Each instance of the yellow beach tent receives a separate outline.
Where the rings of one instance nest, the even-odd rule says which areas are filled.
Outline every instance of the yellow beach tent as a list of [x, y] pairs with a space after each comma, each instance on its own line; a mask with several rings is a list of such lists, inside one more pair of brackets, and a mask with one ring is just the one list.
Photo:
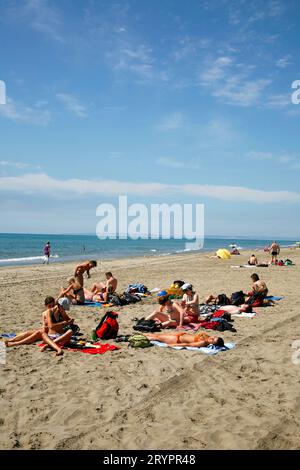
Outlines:
[[216, 253], [218, 257], [220, 257], [222, 259], [230, 259], [231, 257], [231, 256], [230, 252], [226, 249], [219, 249]]

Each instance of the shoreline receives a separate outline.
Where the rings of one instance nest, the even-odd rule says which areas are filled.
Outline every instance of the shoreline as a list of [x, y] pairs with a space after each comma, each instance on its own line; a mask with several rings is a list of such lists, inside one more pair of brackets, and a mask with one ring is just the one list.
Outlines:
[[[169, 253], [163, 253], [159, 254], [155, 253], [151, 254], [143, 254], [130, 256], [129, 254], [122, 256], [104, 258], [98, 258], [98, 255], [94, 254], [80, 255], [74, 255], [74, 257], [59, 257], [55, 254], [52, 260], [51, 257], [49, 265], [53, 265], [70, 264], [94, 258], [102, 262], [112, 262], [117, 260], [134, 259], [145, 259], [161, 258], [180, 255], [184, 255], [185, 256], [190, 254], [199, 255], [203, 254], [214, 253], [216, 248], [209, 249], [181, 250]], [[0, 269], [10, 267], [15, 268], [26, 267], [43, 266], [42, 260], [43, 256], [39, 257], [39, 262], [28, 262], [16, 263], [18, 262], [9, 263], [9, 259], [7, 262], [3, 259], [0, 260]], [[264, 251], [264, 246], [258, 246], [254, 247], [247, 247], [240, 249], [240, 255], [232, 255], [231, 259], [237, 258], [241, 255], [252, 251], [257, 252]], [[281, 250], [300, 250], [300, 248], [293, 245], [282, 245]], [[219, 247], [224, 248], [230, 251], [230, 247]], [[268, 252], [265, 252], [265, 256], [269, 256]]]

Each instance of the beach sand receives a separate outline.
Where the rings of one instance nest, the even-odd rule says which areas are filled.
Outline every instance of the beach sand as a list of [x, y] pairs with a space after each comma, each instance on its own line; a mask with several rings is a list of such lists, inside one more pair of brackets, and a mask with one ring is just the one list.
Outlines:
[[[120, 342], [121, 350], [95, 356], [66, 351], [63, 357], [56, 357], [53, 351], [41, 353], [37, 345], [24, 346], [6, 349], [6, 365], [0, 365], [0, 449], [269, 449], [300, 449], [300, 364], [294, 364], [291, 357], [298, 352], [291, 347], [293, 342], [300, 339], [299, 289], [300, 275], [300, 250], [282, 250], [281, 257], [293, 259], [297, 266], [248, 269], [231, 269], [232, 265], [246, 263], [249, 251], [225, 261], [210, 259], [204, 254], [188, 254], [160, 257], [106, 261], [90, 272], [93, 277], [85, 282], [87, 288], [107, 270], [111, 270], [119, 279], [119, 291], [123, 291], [129, 283], [142, 282], [150, 289], [168, 287], [176, 278], [191, 282], [199, 293], [202, 301], [207, 294], [250, 290], [250, 274], [255, 271], [266, 281], [271, 294], [285, 296], [275, 307], [255, 309], [259, 313], [253, 318], [235, 318], [234, 325], [238, 333], [220, 333], [224, 340], [236, 343], [235, 349], [210, 356], [197, 352], [155, 347], [144, 349], [133, 349]], [[1, 268], [0, 332], [18, 332], [39, 327], [44, 299], [48, 295], [57, 296], [59, 287], [66, 284], [66, 279], [72, 275], [76, 263], [22, 267]], [[152, 296], [135, 305], [118, 308], [121, 335], [132, 333], [133, 318], [142, 317], [152, 312], [157, 300]], [[105, 308], [73, 307], [71, 313], [87, 337], [105, 312]], [[266, 259], [264, 252], [257, 252], [260, 259]]]

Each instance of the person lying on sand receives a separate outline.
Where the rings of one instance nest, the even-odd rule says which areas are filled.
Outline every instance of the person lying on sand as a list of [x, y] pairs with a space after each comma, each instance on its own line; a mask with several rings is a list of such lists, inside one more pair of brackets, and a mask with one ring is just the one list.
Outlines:
[[[45, 299], [46, 312], [45, 310], [42, 315], [44, 326], [49, 329], [48, 334], [49, 338], [57, 345], [63, 346], [68, 343], [71, 339], [73, 333], [71, 329], [67, 329], [74, 323], [74, 319], [70, 318], [67, 314], [65, 310], [62, 305], [56, 304], [55, 299], [50, 296]], [[41, 350], [42, 352], [47, 349], [50, 345], [47, 343]]]
[[240, 314], [245, 312], [247, 313], [251, 313], [252, 311], [252, 306], [245, 303], [240, 306], [231, 305], [227, 305], [221, 306], [220, 310], [217, 311], [220, 312], [227, 312], [231, 314]]
[[74, 274], [76, 281], [83, 287], [84, 282], [83, 275], [86, 271], [88, 278], [90, 278], [90, 270], [95, 267], [97, 266], [97, 262], [94, 260], [92, 260], [81, 264], [77, 266]]
[[177, 302], [172, 303], [169, 296], [165, 290], [158, 292], [157, 297], [160, 307], [147, 317], [146, 316], [146, 320], [154, 319], [162, 328], [173, 327], [182, 327], [184, 320], [184, 312]]
[[84, 290], [81, 284], [73, 278], [69, 279], [67, 288], [61, 288], [59, 295], [59, 297], [66, 297], [74, 304], [82, 305], [85, 301], [85, 295]]
[[222, 347], [224, 344], [223, 338], [214, 336], [210, 336], [203, 332], [199, 333], [192, 333], [194, 334], [183, 332], [174, 332], [169, 334], [153, 333], [143, 333], [149, 340], [154, 340], [162, 342], [167, 344], [170, 346], [184, 346], [201, 347], [205, 347], [211, 344]]
[[111, 272], [106, 272], [105, 274], [106, 278], [106, 282], [105, 284], [101, 282], [99, 283], [95, 283], [92, 287], [90, 291], [86, 289], [84, 290], [85, 296], [87, 300], [91, 300], [96, 302], [100, 302], [102, 301], [107, 302], [108, 300], [108, 296], [116, 291], [118, 282], [116, 278], [113, 276]]
[[182, 299], [181, 306], [184, 312], [184, 316], [183, 323], [185, 324], [198, 322], [199, 312], [199, 296], [193, 289], [193, 285], [186, 283], [180, 288], [183, 290], [184, 294]]

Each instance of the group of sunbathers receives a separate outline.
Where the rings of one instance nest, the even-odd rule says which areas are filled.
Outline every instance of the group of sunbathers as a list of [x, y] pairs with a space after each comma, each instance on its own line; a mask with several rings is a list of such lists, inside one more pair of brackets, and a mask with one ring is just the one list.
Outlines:
[[106, 283], [100, 283], [92, 285], [91, 292], [84, 288], [84, 273], [87, 273], [87, 277], [90, 278], [90, 270], [97, 266], [97, 262], [93, 260], [77, 266], [73, 277], [68, 282], [68, 287], [61, 289], [56, 299], [50, 296], [46, 297], [45, 302], [45, 310], [42, 315], [42, 328], [35, 330], [29, 330], [19, 334], [15, 337], [5, 341], [7, 347], [34, 343], [39, 340], [46, 344], [41, 349], [42, 353], [49, 347], [55, 350], [57, 355], [63, 355], [62, 347], [66, 344], [69, 343], [73, 334], [74, 319], [70, 317], [67, 313], [70, 309], [71, 304], [83, 305], [86, 300], [101, 301], [106, 302], [110, 292], [115, 292], [117, 285], [117, 279], [114, 278], [111, 272], [105, 272]]
[[[39, 340], [45, 344], [40, 351], [44, 351], [49, 347], [55, 350], [57, 355], [63, 355], [62, 347], [70, 342], [74, 328], [74, 319], [69, 316], [67, 312], [72, 304], [82, 305], [86, 300], [106, 302], [110, 293], [115, 292], [118, 282], [111, 272], [105, 272], [106, 283], [94, 283], [90, 290], [84, 288], [84, 272], [90, 278], [90, 270], [97, 266], [97, 262], [93, 260], [77, 266], [74, 275], [70, 280], [67, 288], [61, 288], [57, 299], [46, 297], [45, 302], [45, 310], [42, 315], [42, 328], [35, 330], [31, 330], [18, 334], [15, 338], [5, 341], [7, 347], [33, 343]], [[181, 328], [185, 325], [199, 322], [199, 296], [190, 283], [184, 283], [181, 288], [183, 295], [181, 301], [173, 300], [165, 289], [157, 294], [158, 307], [145, 320], [154, 319], [161, 328]], [[178, 344], [201, 347], [211, 344], [220, 346], [224, 344], [222, 338], [216, 337], [211, 337], [205, 333], [190, 334], [176, 332], [165, 334], [147, 334], [148, 338], [162, 341], [170, 345]], [[244, 303], [238, 306], [234, 305], [222, 305], [222, 310], [232, 313], [240, 313], [249, 311], [254, 307], [264, 305], [268, 290], [265, 282], [260, 280], [258, 274], [252, 274], [251, 278], [253, 282], [251, 292], [248, 293]], [[218, 297], [211, 295], [206, 298], [205, 303], [217, 303]], [[249, 301], [255, 297], [254, 302]]]

